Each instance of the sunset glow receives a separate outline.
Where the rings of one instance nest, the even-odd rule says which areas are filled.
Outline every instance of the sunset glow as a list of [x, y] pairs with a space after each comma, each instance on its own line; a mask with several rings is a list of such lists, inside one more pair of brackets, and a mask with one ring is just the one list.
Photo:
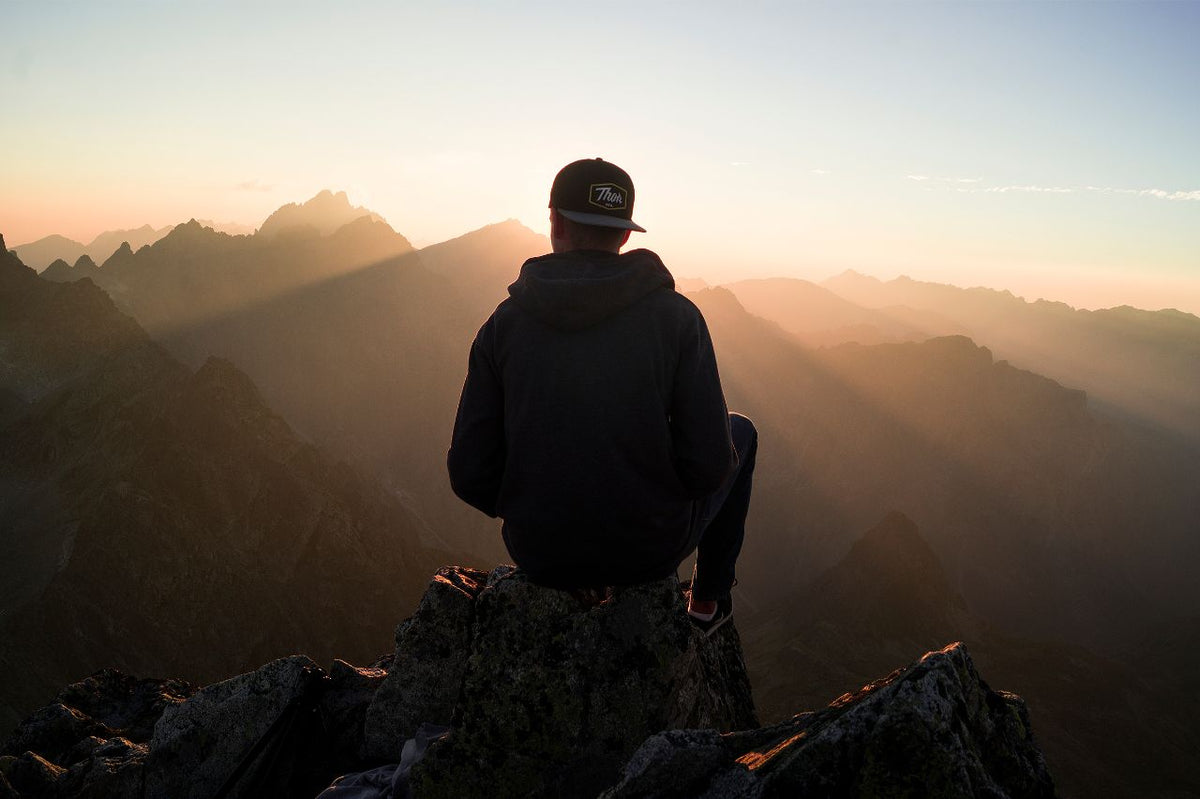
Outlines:
[[1193, 3], [1015, 4], [754, 4], [746, 9], [720, 4], [608, 4], [602, 14], [531, 2], [509, 11], [467, 4], [347, 3], [336, 8], [222, 3], [19, 3], [4, 8], [10, 47], [0, 62], [1, 128], [0, 231], [11, 248], [56, 232], [85, 243], [104, 230], [175, 224], [193, 217], [256, 226], [274, 209], [329, 188], [378, 213], [420, 247], [511, 217], [544, 234], [547, 188], [557, 168], [576, 157], [601, 155], [624, 166], [638, 183], [638, 220], [650, 231], [633, 242], [657, 250], [676, 274], [716, 282], [778, 274], [821, 280], [843, 271], [992, 287], [1092, 308], [1122, 304], [1200, 312], [1200, 162], [1194, 142], [1200, 111], [1192, 98], [1200, 81], [1200, 5]]

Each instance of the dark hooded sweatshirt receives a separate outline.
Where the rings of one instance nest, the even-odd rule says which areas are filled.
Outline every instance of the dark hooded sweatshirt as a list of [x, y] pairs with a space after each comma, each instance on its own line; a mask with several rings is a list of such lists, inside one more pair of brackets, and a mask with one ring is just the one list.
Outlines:
[[580, 250], [527, 260], [508, 294], [474, 339], [448, 458], [450, 481], [457, 496], [487, 514], [504, 518], [503, 537], [511, 557], [538, 582], [561, 587], [627, 584], [662, 578], [670, 574], [697, 543], [692, 538], [694, 501], [716, 491], [736, 464], [711, 338], [698, 308], [674, 290], [674, 280], [657, 255], [645, 249], [619, 254]]

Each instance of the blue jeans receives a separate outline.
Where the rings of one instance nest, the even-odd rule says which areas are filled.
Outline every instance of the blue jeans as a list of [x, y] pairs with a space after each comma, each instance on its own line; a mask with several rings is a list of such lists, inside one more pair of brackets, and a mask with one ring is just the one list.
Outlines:
[[750, 501], [757, 446], [757, 430], [749, 418], [737, 413], [730, 413], [730, 430], [738, 461], [736, 469], [715, 493], [697, 502], [694, 510], [692, 537], [696, 554], [696, 561], [692, 583], [692, 593], [696, 600], [716, 600], [728, 594], [735, 581], [735, 564], [743, 543], [746, 518]]

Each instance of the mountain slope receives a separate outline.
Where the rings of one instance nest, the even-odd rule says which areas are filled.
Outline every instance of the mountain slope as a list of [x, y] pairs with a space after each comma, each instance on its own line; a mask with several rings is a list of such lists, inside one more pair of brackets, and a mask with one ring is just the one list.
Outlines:
[[[1200, 741], [1200, 703], [1188, 689], [1191, 673], [1146, 668], [1144, 658], [1130, 667], [1079, 647], [1003, 634], [968, 611], [961, 595], [953, 589], [938, 559], [911, 519], [893, 511], [861, 537], [842, 559], [809, 584], [741, 628], [757, 706], [765, 721], [787, 718], [797, 706], [821, 706], [851, 686], [862, 684], [900, 658], [945, 641], [964, 640], [988, 678], [1021, 695], [1027, 701], [1034, 728], [1063, 797], [1196, 796], [1200, 783], [1188, 761]], [[1156, 658], [1163, 653], [1160, 641], [1152, 649]]]
[[1112, 643], [1138, 629], [1150, 613], [1199, 600], [1186, 566], [1198, 556], [1193, 530], [1200, 499], [1187, 486], [1200, 478], [1200, 456], [1156, 438], [1141, 439], [1092, 415], [1085, 395], [993, 359], [990, 352], [959, 336], [924, 342], [808, 350], [795, 343], [776, 326], [747, 314], [729, 291], [714, 289], [692, 294], [711, 327], [730, 408], [748, 413], [761, 428], [751, 527], [738, 569], [762, 601], [771, 601], [784, 586], [807, 581], [845, 554], [857, 533], [892, 508], [903, 507], [918, 522], [973, 610], [992, 622], [1029, 633]]
[[27, 681], [7, 681], [0, 689], [0, 727], [51, 696], [54, 686], [105, 666], [206, 680], [225, 676], [296, 650], [324, 659], [337, 653], [368, 661], [388, 645], [394, 620], [411, 609], [435, 567], [453, 555], [431, 549], [431, 534], [392, 496], [297, 437], [286, 423], [265, 405], [250, 379], [226, 362], [210, 358], [195, 374], [154, 344], [88, 280], [61, 285], [42, 280], [6, 252], [0, 267], [0, 351], [5, 352], [0, 411], [0, 557], [5, 579], [0, 621], [0, 667], [8, 674], [31, 675]]
[[1146, 311], [1125, 307], [1093, 311], [1075, 309], [1064, 304], [1040, 300], [1030, 303], [1009, 293], [980, 288], [964, 289], [901, 277], [886, 283], [850, 272], [828, 280], [822, 285], [845, 299], [888, 316], [895, 305], [937, 314], [963, 327], [973, 339], [989, 347], [1000, 357], [1069, 385], [1086, 390], [1093, 400], [1141, 423], [1161, 427], [1200, 443], [1200, 326], [1200, 318], [1174, 310]]
[[[445, 457], [472, 336], [505, 292], [525, 258], [543, 251], [544, 239], [515, 223], [501, 223], [419, 252], [399, 255], [253, 303], [212, 320], [202, 320], [163, 337], [164, 344], [187, 362], [198, 363], [211, 353], [230, 359], [253, 376], [270, 402], [307, 435], [408, 498], [439, 533], [474, 553], [483, 566], [506, 557], [494, 523], [466, 506], [451, 493], [445, 471]], [[362, 219], [335, 235], [362, 227]]]
[[749, 312], [775, 322], [808, 346], [827, 346], [850, 342], [866, 344], [906, 341], [918, 341], [937, 336], [964, 334], [965, 328], [931, 313], [902, 315], [891, 309], [885, 312], [862, 307], [844, 299], [827, 289], [807, 281], [790, 278], [770, 278], [735, 282], [722, 286], [732, 292]]

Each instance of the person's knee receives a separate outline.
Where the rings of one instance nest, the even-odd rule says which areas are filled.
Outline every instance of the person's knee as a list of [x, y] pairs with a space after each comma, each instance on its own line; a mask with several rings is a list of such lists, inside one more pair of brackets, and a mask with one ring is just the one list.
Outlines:
[[729, 415], [731, 436], [738, 449], [748, 448], [757, 442], [757, 430], [754, 424], [748, 417], [736, 412], [730, 412]]
[[744, 464], [748, 461], [753, 461], [756, 455], [758, 439], [757, 429], [754, 424], [748, 417], [732, 411], [729, 415], [731, 437], [739, 459]]

